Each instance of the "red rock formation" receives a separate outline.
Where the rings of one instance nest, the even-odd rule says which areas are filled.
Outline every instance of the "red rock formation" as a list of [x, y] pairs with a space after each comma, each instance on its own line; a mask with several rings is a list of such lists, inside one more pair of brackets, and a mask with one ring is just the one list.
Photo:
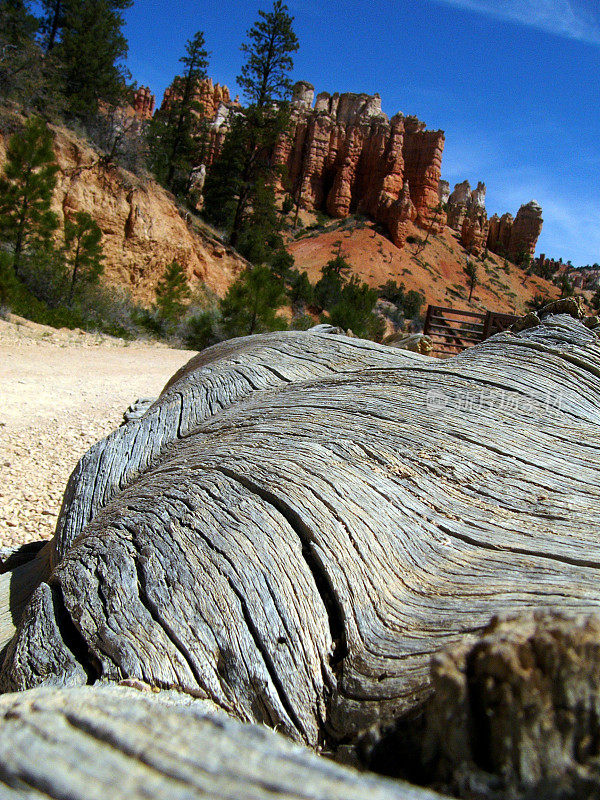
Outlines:
[[441, 160], [444, 138], [443, 132], [426, 132], [424, 124], [412, 117], [406, 118], [399, 114], [389, 120], [381, 110], [381, 101], [379, 95], [321, 93], [312, 109], [313, 87], [303, 82], [296, 86], [292, 106], [292, 129], [289, 136], [279, 142], [274, 155], [275, 161], [285, 166], [287, 174], [287, 186], [302, 207], [309, 209], [325, 209], [331, 216], [344, 217], [356, 212], [363, 213], [386, 225], [395, 243], [400, 246], [404, 245], [407, 221], [415, 221], [423, 227], [440, 230], [445, 223], [445, 216], [439, 206], [439, 191]]
[[[282, 187], [304, 208], [326, 210], [331, 216], [343, 218], [353, 213], [366, 214], [387, 227], [396, 245], [403, 246], [405, 239], [407, 222], [412, 221], [433, 232], [441, 231], [446, 223], [440, 202], [440, 175], [444, 136], [443, 131], [427, 131], [425, 125], [413, 117], [394, 116], [391, 120], [382, 112], [380, 95], [319, 93], [313, 109], [314, 88], [306, 82], [298, 82], [294, 88], [290, 131], [277, 142], [273, 155], [273, 162], [284, 167], [285, 177]], [[226, 94], [213, 108], [208, 154], [204, 162], [209, 169], [220, 150], [228, 129], [232, 106]], [[206, 82], [199, 89], [198, 97], [208, 109], [210, 96], [214, 97], [216, 87]], [[173, 91], [167, 89], [161, 110], [171, 102]]]
[[443, 131], [427, 131], [426, 126], [415, 117], [411, 116], [405, 119], [405, 130], [403, 150], [405, 169], [404, 178], [409, 181], [411, 196], [418, 213], [417, 223], [423, 227], [431, 228], [434, 233], [442, 230], [445, 224], [445, 215], [438, 211], [442, 154], [445, 140]]
[[514, 221], [513, 217], [510, 213], [506, 213], [500, 217], [496, 214], [490, 219], [487, 243], [488, 249], [502, 256], [506, 256], [508, 252], [512, 227]]
[[538, 239], [541, 232], [543, 223], [541, 206], [535, 201], [533, 201], [521, 206], [515, 218], [512, 228], [508, 251], [508, 256], [513, 262], [517, 263], [522, 259], [524, 255], [533, 257]]
[[[198, 103], [200, 107], [196, 112], [199, 117], [214, 119], [218, 111], [221, 104], [230, 104], [231, 100], [228, 87], [213, 83], [212, 79], [206, 78], [197, 82], [193, 96], [194, 101]], [[181, 77], [177, 76], [169, 87], [165, 91], [160, 111], [168, 111], [174, 100], [181, 96]]]
[[133, 108], [136, 116], [144, 120], [148, 120], [152, 118], [155, 108], [155, 97], [151, 92], [149, 88], [150, 87], [142, 86], [135, 92], [133, 103]]
[[484, 183], [479, 182], [475, 190], [471, 191], [469, 182], [465, 181], [456, 185], [454, 190], [448, 199], [448, 208], [447, 219], [449, 227], [460, 233], [460, 241], [467, 250], [475, 255], [480, 255], [487, 243], [489, 226], [485, 204], [486, 187]]
[[462, 226], [466, 213], [468, 207], [471, 201], [471, 190], [469, 181], [468, 180], [455, 185], [454, 191], [450, 194], [447, 203], [448, 207], [447, 218], [447, 225], [458, 232], [462, 231]]
[[463, 222], [460, 240], [464, 247], [471, 253], [476, 256], [480, 255], [485, 247], [487, 236], [487, 220], [485, 211], [482, 213], [471, 213], [466, 216]]
[[493, 217], [488, 235], [487, 246], [491, 251], [508, 258], [515, 263], [521, 263], [524, 257], [533, 257], [539, 236], [543, 226], [542, 210], [538, 203], [532, 200], [520, 208], [514, 220], [510, 214], [505, 214], [498, 220], [497, 216]]

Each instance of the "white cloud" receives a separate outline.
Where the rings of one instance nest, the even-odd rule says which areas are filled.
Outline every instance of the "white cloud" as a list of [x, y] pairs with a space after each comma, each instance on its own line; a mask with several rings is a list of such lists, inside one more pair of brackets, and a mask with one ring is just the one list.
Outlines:
[[582, 6], [582, 0], [578, 3], [573, 0], [436, 0], [439, 2], [537, 28], [552, 34], [596, 45], [600, 45], [600, 14]]

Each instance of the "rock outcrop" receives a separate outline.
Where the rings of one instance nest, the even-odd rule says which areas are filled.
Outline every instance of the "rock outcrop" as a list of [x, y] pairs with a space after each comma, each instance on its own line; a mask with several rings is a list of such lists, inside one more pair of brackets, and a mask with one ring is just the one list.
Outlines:
[[[406, 237], [406, 222], [413, 222], [434, 232], [441, 231], [446, 221], [441, 207], [439, 189], [444, 136], [443, 131], [427, 131], [425, 124], [414, 118], [396, 114], [391, 120], [382, 112], [380, 95], [319, 93], [313, 108], [314, 87], [303, 80], [295, 85], [291, 108], [291, 131], [277, 142], [273, 156], [274, 162], [283, 166], [286, 177], [281, 188], [289, 191], [301, 207], [311, 210], [322, 210], [335, 217], [342, 218], [354, 213], [363, 213], [386, 226], [395, 244], [402, 247]], [[213, 120], [206, 163], [208, 167], [218, 155], [229, 126], [231, 105], [221, 104]]]
[[502, 256], [508, 255], [511, 234], [514, 218], [510, 213], [505, 213], [500, 217], [496, 214], [489, 220], [489, 224], [487, 244], [488, 249]]
[[514, 220], [510, 214], [505, 214], [499, 219], [496, 214], [490, 221], [487, 243], [488, 249], [517, 263], [521, 263], [529, 257], [533, 257], [543, 223], [541, 206], [533, 200], [521, 206]]
[[[230, 248], [200, 232], [192, 230], [180, 214], [171, 195], [155, 182], [111, 165], [107, 166], [92, 147], [71, 132], [61, 128], [55, 128], [54, 151], [60, 168], [52, 206], [62, 224], [65, 215], [73, 215], [79, 211], [89, 211], [101, 228], [105, 279], [112, 284], [128, 288], [135, 300], [143, 302], [153, 301], [156, 285], [167, 265], [176, 258], [192, 284], [201, 281], [217, 293], [223, 293], [246, 262]], [[0, 135], [0, 165], [4, 162], [7, 142]]]
[[[196, 110], [197, 115], [203, 118], [214, 119], [221, 105], [232, 103], [228, 87], [224, 85], [222, 87], [219, 83], [213, 84], [212, 78], [205, 78], [197, 82], [194, 90], [193, 99], [199, 106]], [[174, 100], [180, 96], [182, 78], [178, 75], [165, 91], [160, 109], [161, 112], [168, 112], [171, 107]]]
[[133, 103], [134, 114], [142, 120], [148, 120], [152, 118], [155, 108], [155, 97], [151, 92], [149, 87], [141, 86], [135, 93]]
[[535, 201], [533, 200], [528, 203], [521, 206], [515, 218], [512, 228], [509, 249], [509, 258], [514, 261], [519, 261], [524, 255], [534, 256], [537, 241], [541, 232], [543, 223], [542, 214], [542, 207]]
[[302, 208], [326, 210], [331, 216], [343, 218], [353, 213], [364, 213], [387, 227], [395, 244], [403, 246], [406, 236], [406, 222], [413, 221], [421, 226], [439, 230], [446, 221], [439, 204], [439, 185], [444, 136], [443, 131], [427, 131], [424, 124], [414, 118], [396, 114], [391, 120], [382, 112], [380, 95], [344, 93], [331, 95], [321, 92], [312, 108], [313, 86], [304, 82], [296, 84], [292, 106], [292, 126], [290, 136], [280, 139], [275, 152], [275, 160], [285, 167], [291, 193]]
[[485, 205], [486, 188], [484, 183], [479, 182], [475, 190], [471, 190], [469, 181], [465, 181], [456, 185], [447, 202], [448, 209], [447, 216], [449, 226], [460, 234], [460, 241], [472, 254], [479, 255], [485, 247], [488, 236], [488, 220]]

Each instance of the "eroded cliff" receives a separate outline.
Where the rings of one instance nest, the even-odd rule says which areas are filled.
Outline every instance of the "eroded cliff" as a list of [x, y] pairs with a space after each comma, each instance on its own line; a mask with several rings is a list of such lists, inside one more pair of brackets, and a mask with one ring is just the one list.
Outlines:
[[[245, 262], [235, 251], [209, 235], [191, 227], [180, 214], [172, 196], [149, 177], [139, 177], [117, 166], [105, 163], [91, 146], [72, 132], [61, 128], [53, 128], [55, 156], [60, 168], [53, 198], [53, 210], [57, 213], [62, 227], [65, 215], [72, 216], [79, 211], [89, 211], [102, 230], [102, 243], [105, 260], [104, 276], [107, 282], [128, 288], [135, 300], [146, 302], [153, 301], [156, 285], [167, 265], [177, 259], [193, 286], [200, 280], [216, 293], [222, 293]], [[0, 166], [5, 162], [7, 138], [0, 136]]]

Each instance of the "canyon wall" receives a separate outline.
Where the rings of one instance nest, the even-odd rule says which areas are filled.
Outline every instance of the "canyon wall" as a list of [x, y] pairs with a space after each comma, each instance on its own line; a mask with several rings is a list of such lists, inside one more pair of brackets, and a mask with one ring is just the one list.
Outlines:
[[[104, 277], [109, 284], [129, 289], [134, 299], [146, 303], [154, 300], [156, 285], [171, 261], [178, 260], [193, 287], [201, 281], [218, 294], [224, 293], [230, 283], [246, 263], [233, 249], [189, 226], [179, 212], [171, 195], [151, 179], [139, 177], [119, 167], [105, 165], [93, 148], [70, 131], [53, 127], [55, 155], [59, 168], [52, 206], [60, 221], [59, 238], [65, 216], [72, 217], [79, 211], [88, 211], [100, 226], [104, 257]], [[8, 138], [0, 135], [0, 169], [5, 160]]]
[[309, 83], [301, 82], [295, 87], [292, 105], [292, 124], [290, 134], [279, 142], [273, 160], [285, 167], [286, 179], [285, 186], [300, 206], [310, 210], [320, 209], [335, 217], [342, 218], [355, 213], [362, 213], [383, 224], [388, 230], [395, 244], [402, 247], [405, 242], [407, 222], [413, 222], [434, 232], [443, 229], [445, 218], [439, 204], [439, 188], [444, 136], [443, 131], [427, 131], [425, 125], [414, 118], [397, 114], [390, 120], [382, 111], [379, 95], [345, 93], [341, 94], [320, 93], [313, 108], [314, 89]]

